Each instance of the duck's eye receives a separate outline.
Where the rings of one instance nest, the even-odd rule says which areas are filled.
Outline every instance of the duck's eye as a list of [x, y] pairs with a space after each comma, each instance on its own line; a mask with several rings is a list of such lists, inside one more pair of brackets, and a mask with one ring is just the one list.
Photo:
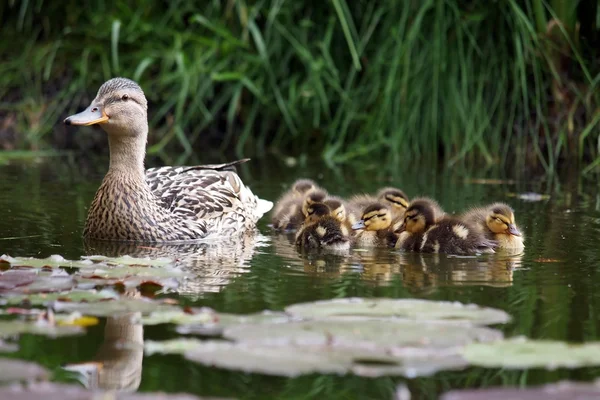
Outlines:
[[129, 98], [128, 94], [123, 94], [122, 96], [122, 100], [125, 101], [129, 99]]

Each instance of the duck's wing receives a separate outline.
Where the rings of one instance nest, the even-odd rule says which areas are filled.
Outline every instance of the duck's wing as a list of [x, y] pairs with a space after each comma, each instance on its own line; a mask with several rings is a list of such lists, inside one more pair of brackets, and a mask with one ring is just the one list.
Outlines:
[[183, 172], [186, 172], [196, 170], [205, 170], [224, 171], [228, 171], [237, 172], [236, 166], [247, 162], [251, 160], [250, 158], [246, 158], [226, 163], [218, 164], [207, 164], [195, 166], [185, 167]]
[[203, 166], [193, 167], [167, 167], [153, 168], [146, 171], [146, 180], [161, 205], [175, 214], [184, 218], [205, 220], [216, 230], [221, 231], [228, 228], [235, 230], [254, 225], [259, 218], [272, 207], [272, 203], [258, 198], [241, 180], [237, 174], [227, 169], [240, 163], [235, 162], [207, 168]]

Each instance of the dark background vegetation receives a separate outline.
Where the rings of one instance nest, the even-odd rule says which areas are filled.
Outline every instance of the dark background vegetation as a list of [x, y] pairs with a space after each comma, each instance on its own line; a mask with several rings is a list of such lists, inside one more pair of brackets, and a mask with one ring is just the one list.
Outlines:
[[101, 151], [105, 147], [103, 135], [79, 135], [59, 123], [64, 116], [87, 105], [102, 82], [117, 75], [139, 80], [150, 101], [150, 153], [176, 152], [185, 156], [206, 149], [233, 149], [239, 155], [255, 156], [270, 151], [282, 155], [313, 155], [338, 164], [380, 151], [395, 160], [444, 160], [447, 166], [458, 163], [523, 166], [549, 171], [565, 164], [589, 174], [600, 166], [598, 94], [596, 89], [600, 80], [598, 28], [600, 0], [555, 0], [359, 0], [167, 1], [151, 0], [79, 1], [9, 0], [0, 3], [1, 38], [0, 49], [0, 148], [9, 151], [81, 148]]

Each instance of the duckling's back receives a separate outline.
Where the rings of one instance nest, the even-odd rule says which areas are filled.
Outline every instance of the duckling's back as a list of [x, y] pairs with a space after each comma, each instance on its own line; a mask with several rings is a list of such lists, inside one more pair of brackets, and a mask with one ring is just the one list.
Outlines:
[[348, 249], [350, 244], [347, 232], [345, 234], [341, 222], [333, 217], [327, 216], [320, 217], [318, 221], [302, 228], [298, 233], [296, 239], [296, 244], [305, 249], [327, 248], [332, 249]]
[[494, 242], [488, 239], [476, 228], [472, 225], [455, 218], [443, 218], [423, 234], [419, 251], [426, 253], [437, 253], [456, 254], [463, 255], [481, 253], [493, 253], [496, 245]]

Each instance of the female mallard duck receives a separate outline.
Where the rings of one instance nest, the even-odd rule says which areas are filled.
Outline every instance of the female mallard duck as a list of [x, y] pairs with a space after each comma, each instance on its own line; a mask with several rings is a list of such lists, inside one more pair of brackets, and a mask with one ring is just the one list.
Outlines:
[[148, 131], [147, 112], [147, 101], [141, 87], [131, 79], [115, 78], [104, 83], [89, 107], [81, 113], [68, 117], [64, 122], [68, 125], [100, 125], [108, 135], [110, 151], [110, 167], [90, 207], [83, 235], [91, 239], [148, 242], [184, 242], [254, 230], [258, 219], [272, 207], [272, 203], [258, 198], [243, 183], [236, 173], [216, 166], [180, 167], [167, 167], [155, 168], [145, 171], [144, 160]]
[[391, 187], [386, 187], [379, 190], [375, 196], [362, 194], [356, 195], [350, 198], [348, 202], [350, 207], [356, 210], [360, 216], [364, 212], [365, 208], [377, 202], [389, 207], [394, 219], [401, 218], [408, 207], [409, 200], [406, 194], [402, 190]]
[[355, 236], [355, 241], [359, 246], [376, 247], [392, 247], [396, 244], [397, 237], [393, 231], [393, 219], [391, 210], [386, 206], [380, 203], [375, 202], [365, 208], [360, 221], [356, 222], [351, 228], [357, 232]]
[[314, 249], [347, 250], [350, 246], [350, 242], [348, 232], [339, 220], [331, 215], [331, 211], [329, 207], [322, 203], [314, 203], [307, 208], [307, 216], [305, 221], [299, 230], [296, 236], [296, 245], [301, 248], [306, 249]]
[[[302, 192], [298, 190], [297, 183], [293, 186], [293, 195], [285, 194], [276, 206], [277, 210], [273, 214], [272, 221], [274, 229], [278, 231], [286, 231], [298, 229], [304, 221], [307, 215], [307, 209], [311, 204], [324, 201], [327, 196], [327, 192], [321, 188], [317, 186], [311, 181], [313, 186], [302, 185], [302, 188], [307, 188]], [[306, 183], [306, 180], [301, 180]]]
[[419, 199], [410, 203], [407, 209], [402, 223], [396, 232], [399, 236], [396, 246], [408, 251], [414, 251], [426, 253], [471, 254], [487, 252], [494, 253], [495, 242], [489, 240], [475, 227], [457, 218], [446, 216], [439, 217], [440, 211], [435, 202], [429, 199]]
[[488, 239], [495, 240], [498, 244], [498, 248], [520, 251], [524, 249], [524, 239], [522, 234], [515, 222], [514, 211], [509, 205], [502, 203], [495, 203], [488, 206], [473, 208], [462, 215], [462, 219], [471, 223], [479, 227]]

